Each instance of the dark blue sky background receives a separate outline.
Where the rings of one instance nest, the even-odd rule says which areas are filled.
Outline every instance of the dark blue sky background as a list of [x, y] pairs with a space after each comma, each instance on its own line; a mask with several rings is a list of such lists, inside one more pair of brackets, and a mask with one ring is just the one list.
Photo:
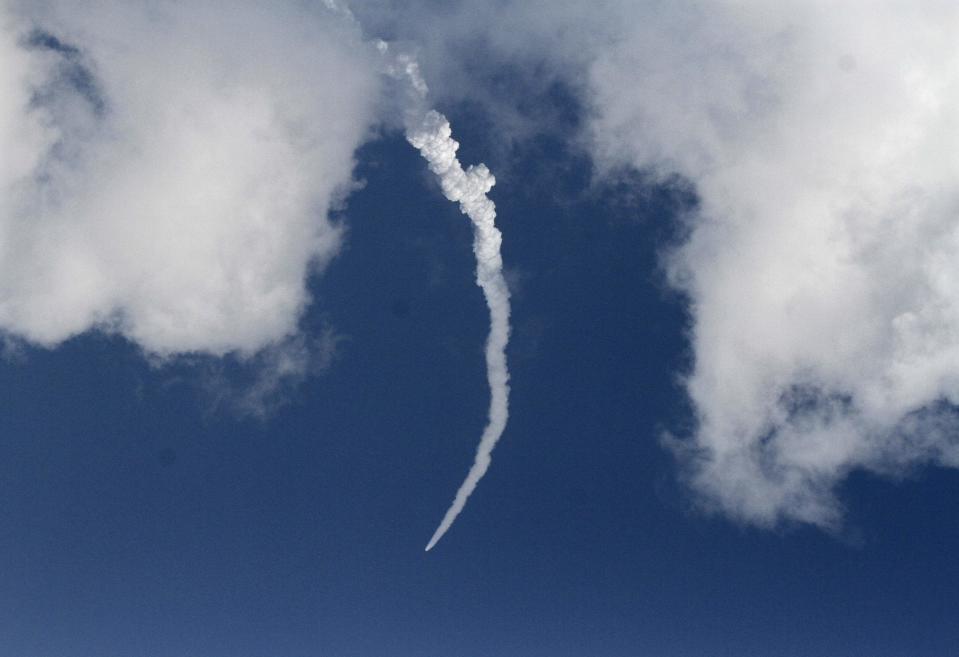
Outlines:
[[773, 534], [692, 513], [674, 463], [658, 442], [663, 430], [683, 431], [689, 412], [675, 379], [688, 361], [683, 301], [667, 292], [656, 268], [657, 251], [677, 235], [676, 210], [689, 200], [682, 193], [640, 188], [639, 183], [592, 189], [588, 163], [554, 138], [536, 137], [506, 154], [491, 141], [481, 111], [463, 106], [449, 112], [467, 163], [485, 160], [493, 165], [506, 261], [514, 287], [514, 337], [509, 353], [513, 380], [512, 417], [491, 469], [457, 523], [432, 553], [422, 551], [470, 463], [485, 418], [487, 393], [482, 354], [488, 315], [473, 277], [470, 225], [441, 195], [413, 150], [394, 134], [361, 151], [359, 173], [367, 182], [345, 209], [349, 243], [324, 276], [311, 282], [316, 300], [302, 326], [316, 336], [329, 324], [342, 338], [332, 367], [289, 392], [289, 402], [265, 420], [238, 416], [201, 391], [209, 363], [151, 368], [128, 343], [98, 335], [80, 337], [55, 351], [28, 350], [0, 366], [0, 657], [334, 657], [797, 656], [941, 656], [954, 653], [959, 637], [959, 518], [957, 473], [931, 470], [915, 481], [891, 483], [856, 474], [845, 487], [851, 528], [839, 539], [806, 528]]

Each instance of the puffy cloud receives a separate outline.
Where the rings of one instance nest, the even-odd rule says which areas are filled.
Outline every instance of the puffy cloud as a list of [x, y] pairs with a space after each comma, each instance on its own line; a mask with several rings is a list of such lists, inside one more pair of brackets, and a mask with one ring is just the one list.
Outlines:
[[183, 352], [251, 354], [292, 335], [308, 299], [304, 281], [311, 269], [320, 270], [338, 250], [342, 230], [327, 214], [350, 187], [353, 151], [367, 135], [374, 116], [379, 84], [375, 52], [363, 42], [355, 26], [323, 8], [297, 3], [233, 2], [228, 12], [218, 2], [118, 2], [104, 0], [80, 5], [60, 1], [0, 4], [0, 147], [3, 151], [0, 185], [0, 330], [48, 346], [92, 328], [118, 332], [157, 356]]
[[715, 2], [621, 5], [618, 38], [597, 54], [588, 71], [595, 113], [591, 128], [600, 162], [609, 167], [624, 164], [685, 176], [695, 182], [702, 206], [691, 220], [691, 238], [670, 257], [672, 280], [689, 294], [694, 324], [691, 335], [696, 363], [686, 383], [698, 413], [698, 428], [685, 449], [692, 483], [713, 503], [737, 517], [767, 525], [787, 518], [832, 527], [842, 515], [834, 487], [852, 468], [894, 473], [928, 462], [959, 466], [959, 426], [947, 404], [959, 404], [959, 71], [959, 11], [950, 3]]

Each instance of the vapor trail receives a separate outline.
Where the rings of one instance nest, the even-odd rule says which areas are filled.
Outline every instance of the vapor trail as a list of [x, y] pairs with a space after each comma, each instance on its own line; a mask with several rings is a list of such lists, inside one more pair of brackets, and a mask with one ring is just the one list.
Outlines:
[[491, 395], [488, 420], [476, 452], [475, 460], [449, 508], [425, 549], [429, 551], [447, 531], [464, 507], [468, 498], [490, 465], [492, 451], [503, 432], [508, 418], [509, 376], [505, 353], [510, 330], [509, 323], [510, 308], [509, 291], [502, 272], [503, 265], [500, 251], [502, 235], [495, 225], [495, 204], [486, 196], [496, 181], [485, 165], [470, 166], [465, 172], [455, 155], [459, 145], [452, 137], [450, 124], [442, 114], [431, 110], [426, 113], [419, 124], [407, 129], [407, 139], [420, 152], [440, 181], [444, 195], [450, 200], [459, 203], [461, 211], [471, 219], [474, 232], [474, 251], [477, 263], [476, 279], [484, 294], [490, 313], [491, 325], [485, 351], [488, 379]]
[[508, 287], [502, 272], [503, 264], [500, 249], [503, 235], [495, 226], [496, 211], [494, 203], [486, 196], [495, 183], [495, 178], [484, 164], [463, 168], [456, 155], [460, 144], [453, 139], [449, 121], [438, 111], [424, 109], [428, 90], [415, 58], [404, 53], [393, 54], [385, 41], [375, 44], [386, 61], [389, 74], [406, 82], [405, 117], [407, 139], [421, 154], [439, 180], [444, 194], [450, 201], [458, 202], [461, 210], [472, 221], [474, 237], [473, 248], [477, 263], [476, 281], [483, 291], [490, 314], [490, 328], [485, 351], [488, 383], [491, 395], [487, 423], [476, 451], [475, 459], [447, 512], [425, 548], [429, 552], [450, 528], [489, 467], [493, 449], [504, 431], [508, 417], [509, 376], [505, 352], [509, 336], [510, 297]]

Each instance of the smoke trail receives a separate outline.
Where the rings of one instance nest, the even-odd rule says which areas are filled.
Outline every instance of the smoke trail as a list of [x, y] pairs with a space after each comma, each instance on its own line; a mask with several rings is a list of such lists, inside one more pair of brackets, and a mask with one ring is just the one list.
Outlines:
[[440, 181], [444, 195], [451, 201], [459, 203], [460, 209], [472, 221], [474, 236], [473, 248], [477, 264], [476, 279], [484, 294], [490, 314], [490, 328], [485, 351], [488, 381], [491, 394], [487, 425], [484, 430], [473, 463], [450, 506], [426, 547], [426, 551], [431, 550], [449, 529], [489, 467], [492, 453], [505, 428], [508, 417], [509, 376], [505, 353], [510, 331], [509, 321], [510, 311], [509, 290], [502, 272], [503, 264], [500, 251], [502, 235], [495, 225], [495, 204], [486, 196], [495, 183], [495, 178], [484, 164], [464, 168], [455, 156], [460, 144], [453, 139], [449, 121], [437, 111], [424, 109], [428, 89], [415, 58], [405, 53], [388, 56], [390, 45], [380, 40], [375, 44], [387, 63], [388, 74], [406, 81], [405, 118], [407, 139], [421, 154]]
[[447, 531], [464, 507], [468, 498], [490, 465], [492, 451], [503, 432], [508, 418], [508, 373], [505, 350], [508, 341], [510, 308], [508, 287], [502, 273], [501, 234], [495, 225], [495, 204], [486, 196], [496, 180], [485, 165], [470, 166], [465, 172], [455, 155], [459, 145], [451, 136], [451, 125], [441, 113], [430, 110], [417, 125], [407, 129], [407, 139], [420, 152], [440, 181], [444, 194], [449, 200], [459, 203], [461, 211], [471, 219], [474, 232], [474, 251], [477, 263], [476, 279], [484, 294], [490, 313], [491, 325], [485, 352], [489, 385], [491, 394], [488, 423], [482, 435], [473, 464], [449, 508], [425, 549], [429, 551]]

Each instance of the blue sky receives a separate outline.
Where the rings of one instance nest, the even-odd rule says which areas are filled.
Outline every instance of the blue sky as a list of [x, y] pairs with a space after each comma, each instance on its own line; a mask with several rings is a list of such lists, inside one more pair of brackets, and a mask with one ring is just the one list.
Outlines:
[[431, 188], [404, 141], [394, 137], [363, 149], [365, 188], [350, 201], [350, 248], [313, 288], [318, 300], [306, 324], [332, 323], [345, 337], [337, 363], [293, 391], [289, 403], [263, 422], [211, 409], [191, 381], [201, 367], [154, 370], [123, 340], [80, 336], [53, 352], [33, 350], [3, 366], [4, 488], [2, 617], [5, 655], [584, 655], [855, 655], [944, 655], [953, 643], [959, 572], [954, 557], [959, 527], [951, 509], [959, 484], [949, 471], [895, 485], [860, 476], [846, 486], [855, 535], [842, 541], [813, 530], [765, 532], [690, 513], [669, 458], [656, 441], [662, 426], [683, 413], [682, 395], [667, 383], [683, 357], [682, 312], [651, 275], [651, 252], [666, 213], [629, 221], [608, 205], [586, 199], [566, 208], [511, 198], [505, 180], [498, 193], [509, 260], [523, 275], [517, 298], [512, 354], [515, 414], [489, 474], [465, 514], [437, 550], [424, 555], [422, 546], [468, 463], [486, 403], [480, 354], [486, 313], [471, 278], [469, 226]]
[[[463, 164], [486, 162], [498, 178], [493, 191], [512, 303], [510, 420], [490, 470], [450, 531], [429, 554], [422, 550], [469, 466], [490, 403], [482, 352], [490, 320], [474, 275], [471, 228], [390, 119], [370, 118], [397, 100], [380, 98], [354, 26], [318, 18], [340, 60], [318, 76], [350, 72], [343, 108], [325, 104], [310, 135], [337, 134], [318, 154], [243, 107], [228, 118], [239, 137], [222, 141], [199, 107], [227, 107], [215, 85], [235, 74], [240, 88], [270, 89], [261, 97], [304, 117], [326, 96], [298, 95], [302, 41], [280, 42], [291, 80], [259, 87], [256, 57], [219, 69], [220, 43], [211, 37], [195, 55], [210, 66], [190, 79], [178, 120], [163, 124], [107, 57], [111, 49], [67, 7], [50, 11], [48, 28], [79, 48], [81, 65], [100, 75], [107, 113], [93, 122], [68, 99], [49, 110], [68, 136], [47, 172], [96, 170], [106, 190], [84, 191], [48, 216], [31, 200], [0, 206], [4, 229], [25, 245], [50, 244], [34, 264], [5, 249], [6, 270], [42, 283], [1, 287], [0, 321], [8, 341], [0, 376], [0, 657], [341, 657], [398, 656], [529, 657], [946, 655], [959, 640], [959, 519], [954, 511], [959, 479], [950, 465], [954, 408], [950, 381], [928, 366], [908, 371], [911, 388], [887, 383], [921, 352], [888, 351], [882, 339], [853, 354], [835, 346], [847, 333], [826, 328], [843, 322], [863, 336], [878, 316], [901, 328], [906, 311], [862, 310], [844, 288], [835, 293], [850, 306], [833, 322], [828, 285], [810, 302], [764, 256], [790, 260], [775, 238], [750, 251], [769, 224], [746, 219], [766, 208], [765, 192], [699, 163], [699, 147], [679, 146], [668, 158], [679, 174], [628, 149], [661, 147], [640, 129], [611, 126], [631, 107], [657, 125], [658, 111], [606, 87], [612, 73], [557, 73], [576, 57], [543, 49], [536, 36], [546, 28], [509, 2], [504, 20], [523, 15], [534, 52], [517, 55], [512, 36], [488, 36], [477, 62], [418, 32], [425, 5], [357, 3], [357, 20], [405, 43], [422, 37], [419, 53], [436, 102], [453, 124]], [[275, 219], [277, 252], [258, 250], [262, 225], [202, 186], [173, 186], [194, 203], [170, 206], [225, 240], [213, 251], [169, 239], [150, 194], [178, 176], [177, 159], [132, 128], [131, 118], [157, 119], [192, 152], [263, 154], [268, 167], [235, 172], [214, 156], [207, 189], [241, 190], [245, 204]], [[48, 263], [88, 261], [141, 282], [90, 298], [94, 324], [87, 326], [84, 285], [65, 290]], [[848, 239], [869, 282], [901, 285], [901, 296], [928, 288], [889, 276], [878, 223]], [[249, 272], [302, 293], [293, 311], [270, 294], [229, 287], [201, 294], [178, 286]], [[139, 258], [116, 259], [112, 251], [46, 241], [26, 221], [77, 223], [94, 244], [102, 233]], [[950, 220], [932, 199], [900, 201], [902, 243]], [[146, 18], [106, 11], [92, 16], [175, 49], [197, 36], [172, 26], [170, 40]], [[143, 213], [113, 219], [111, 194], [127, 184], [113, 157], [135, 171]], [[833, 340], [814, 344], [757, 330], [792, 312]], [[733, 171], [765, 153], [748, 139], [715, 145], [708, 155]], [[92, 127], [105, 121], [151, 157], [124, 161]], [[921, 338], [924, 353], [949, 361], [947, 312]], [[945, 163], [918, 147], [892, 160], [923, 162], [916, 184], [932, 186]], [[757, 284], [729, 297], [704, 276], [741, 283], [725, 264], [730, 253]], [[741, 376], [711, 388], [708, 364], [741, 357]], [[76, 331], [12, 308], [48, 308], [36, 289], [62, 301], [47, 318], [75, 318]], [[438, 23], [457, 36], [478, 7], [461, 3]], [[722, 459], [736, 438], [762, 467], [755, 471]], [[742, 316], [750, 350], [731, 342], [723, 321]], [[754, 382], [783, 381], [774, 407], [764, 407]], [[314, 252], [296, 250], [302, 218], [312, 217]], [[290, 173], [307, 164], [329, 174], [315, 187]], [[133, 221], [161, 223], [146, 241], [121, 229]], [[912, 254], [931, 272], [941, 256], [921, 243]], [[147, 68], [180, 103], [176, 74]], [[191, 330], [170, 333], [153, 311], [160, 307]], [[741, 423], [734, 439], [719, 433], [749, 411], [763, 421]], [[796, 18], [796, 34], [822, 34], [819, 22]], [[786, 310], [764, 296], [770, 286], [793, 298]], [[800, 202], [840, 192], [810, 183]], [[752, 210], [723, 216], [718, 196]], [[627, 154], [612, 154], [603, 131], [619, 136]], [[184, 279], [167, 279], [157, 262], [186, 270]], [[243, 10], [235, 21], [257, 31], [257, 14]], [[594, 53], [608, 68], [632, 54]], [[186, 256], [210, 256], [217, 264], [194, 268]], [[770, 91], [795, 100], [806, 93], [774, 85]], [[880, 391], [898, 414], [871, 406]], [[870, 49], [860, 44], [857, 66], [868, 70]], [[16, 18], [32, 11], [11, 3], [0, 7]], [[266, 179], [263, 195], [244, 193], [257, 178]], [[49, 96], [70, 99], [70, 80]], [[676, 98], [654, 84], [664, 108]], [[153, 261], [144, 244], [169, 251]], [[668, 435], [692, 450], [670, 450]], [[855, 354], [868, 359], [847, 375]], [[194, 297], [212, 303], [196, 315]]]

